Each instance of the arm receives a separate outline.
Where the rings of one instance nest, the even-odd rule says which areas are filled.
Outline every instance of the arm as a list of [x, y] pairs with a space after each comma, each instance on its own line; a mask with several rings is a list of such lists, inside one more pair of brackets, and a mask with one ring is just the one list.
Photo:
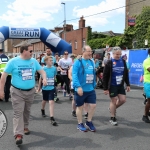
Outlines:
[[103, 84], [104, 88], [102, 89], [107, 90], [108, 90], [108, 86], [110, 77], [110, 68], [111, 62], [109, 61], [105, 66], [103, 72]]
[[42, 78], [40, 76], [38, 88], [38, 93], [41, 89]]
[[129, 78], [129, 74], [127, 66], [125, 61], [124, 60], [125, 73], [126, 73], [125, 76], [125, 82], [127, 86], [130, 86]]
[[69, 78], [72, 82], [72, 66], [69, 70], [68, 75]]
[[39, 74], [41, 74], [41, 75], [43, 79], [43, 85], [46, 86], [47, 84], [47, 82], [46, 77], [47, 79], [46, 74], [44, 70], [38, 70]]
[[8, 75], [6, 72], [3, 72], [1, 77], [0, 84], [0, 98], [3, 99], [4, 97], [4, 88], [6, 81], [6, 79]]
[[77, 60], [74, 64], [72, 71], [73, 84], [74, 88], [82, 87], [81, 86], [79, 80], [78, 73], [80, 69], [79, 61]]

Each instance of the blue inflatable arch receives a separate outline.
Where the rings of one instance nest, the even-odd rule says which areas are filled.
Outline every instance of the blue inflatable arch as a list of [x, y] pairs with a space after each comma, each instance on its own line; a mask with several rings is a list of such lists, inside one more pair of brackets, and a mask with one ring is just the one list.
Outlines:
[[40, 39], [47, 47], [51, 48], [52, 52], [54, 53], [58, 52], [59, 54], [63, 54], [66, 50], [70, 53], [72, 53], [72, 49], [71, 45], [50, 31], [44, 28], [14, 28], [5, 26], [1, 26], [3, 27], [0, 27], [0, 43], [8, 39], [21, 39], [19, 38], [28, 39]]

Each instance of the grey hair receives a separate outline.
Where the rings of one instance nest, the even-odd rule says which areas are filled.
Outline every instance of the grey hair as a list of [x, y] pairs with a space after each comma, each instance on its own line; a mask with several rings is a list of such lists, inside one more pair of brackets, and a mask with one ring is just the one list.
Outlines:
[[92, 48], [88, 45], [85, 45], [84, 47], [83, 45], [82, 52], [86, 51], [86, 50], [89, 46], [90, 50]]
[[112, 53], [115, 53], [117, 51], [121, 51], [121, 48], [119, 47], [114, 47], [112, 51]]

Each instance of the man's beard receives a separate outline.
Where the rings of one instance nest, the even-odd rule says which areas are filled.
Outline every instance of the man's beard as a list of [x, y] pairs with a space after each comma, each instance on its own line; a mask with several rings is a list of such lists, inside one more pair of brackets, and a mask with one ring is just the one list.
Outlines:
[[47, 54], [47, 56], [51, 56], [51, 54]]

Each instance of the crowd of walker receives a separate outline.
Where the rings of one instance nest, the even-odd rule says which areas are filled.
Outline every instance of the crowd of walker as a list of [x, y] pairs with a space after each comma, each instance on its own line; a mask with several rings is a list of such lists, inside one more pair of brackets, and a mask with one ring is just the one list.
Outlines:
[[[126, 91], [129, 92], [130, 91], [129, 72], [128, 67], [126, 63], [126, 58], [121, 57], [121, 49], [118, 47], [114, 47], [112, 51], [112, 59], [109, 53], [106, 54], [107, 58], [103, 62], [102, 64], [96, 59], [91, 48], [87, 45], [83, 47], [82, 51], [82, 55], [76, 56], [72, 54], [70, 58], [68, 55], [68, 51], [66, 50], [61, 58], [57, 52], [54, 57], [50, 48], [46, 48], [46, 55], [42, 55], [36, 59], [32, 58], [32, 54], [33, 50], [31, 45], [25, 45], [20, 48], [20, 56], [13, 58], [8, 61], [8, 57], [3, 53], [3, 49], [0, 49], [0, 57], [1, 65], [0, 70], [1, 74], [0, 87], [0, 97], [1, 101], [9, 102], [9, 96], [11, 99], [13, 110], [13, 131], [17, 146], [18, 145], [22, 144], [23, 134], [30, 135], [30, 130], [28, 129], [29, 123], [29, 119], [31, 106], [34, 100], [34, 94], [42, 91], [43, 101], [42, 99], [41, 110], [42, 117], [46, 117], [45, 110], [45, 106], [47, 102], [49, 102], [50, 116], [50, 121], [53, 126], [58, 126], [57, 119], [55, 121], [54, 114], [54, 104], [59, 100], [57, 96], [58, 90], [62, 89], [66, 94], [72, 102], [72, 116], [77, 118], [77, 129], [83, 132], [87, 132], [88, 130], [93, 132], [97, 131], [92, 121], [96, 106], [96, 94], [95, 89], [98, 78], [97, 77], [100, 69], [103, 67], [103, 86], [104, 94], [110, 96], [110, 104], [108, 108], [110, 113], [110, 123], [115, 126], [118, 125], [116, 115], [117, 109], [126, 102]], [[150, 101], [150, 56], [143, 62], [144, 74], [144, 87], [147, 100], [145, 107], [145, 113], [143, 116], [142, 120], [147, 123], [150, 123], [149, 117]], [[83, 122], [83, 110], [84, 112], [84, 117], [86, 120], [85, 125]], [[35, 88], [36, 83], [36, 77], [38, 82], [38, 89]], [[150, 55], [150, 48], [147, 53]], [[60, 89], [58, 87], [60, 84]]]

